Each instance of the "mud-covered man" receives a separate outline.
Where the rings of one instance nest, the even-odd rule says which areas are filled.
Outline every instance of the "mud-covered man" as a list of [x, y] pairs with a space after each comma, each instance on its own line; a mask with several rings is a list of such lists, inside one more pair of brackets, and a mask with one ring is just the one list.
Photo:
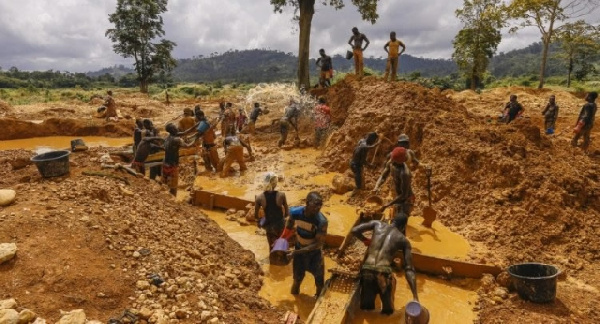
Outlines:
[[542, 114], [544, 117], [546, 134], [549, 134], [554, 130], [556, 121], [558, 116], [559, 108], [555, 100], [555, 95], [552, 95], [549, 97], [549, 101], [545, 108], [542, 112]]
[[329, 106], [327, 106], [325, 98], [321, 97], [315, 107], [314, 113], [315, 125], [315, 133], [314, 146], [318, 148], [326, 137], [328, 133], [331, 121], [331, 111]]
[[264, 113], [263, 110], [258, 102], [255, 102], [253, 108], [250, 113], [249, 117], [248, 130], [250, 134], [255, 134], [255, 127], [257, 120], [259, 116], [260, 115]]
[[285, 144], [286, 140], [289, 133], [289, 127], [292, 126], [296, 133], [296, 138], [298, 138], [298, 124], [300, 113], [300, 109], [297, 102], [293, 99], [290, 99], [290, 105], [285, 109], [284, 116], [280, 120], [280, 139], [278, 143], [279, 148]]
[[[363, 75], [363, 70], [364, 66], [363, 59], [363, 53], [369, 45], [370, 43], [366, 36], [364, 34], [360, 33], [357, 27], [353, 27], [352, 32], [353, 34], [349, 40], [348, 44], [352, 47], [355, 66], [355, 74], [360, 77], [364, 76]], [[366, 44], [363, 48], [363, 41]]]
[[517, 101], [517, 96], [513, 94], [512, 96], [511, 94], [509, 101], [506, 105], [504, 111], [504, 117], [506, 124], [508, 124], [515, 119], [523, 114], [524, 110], [523, 106]]
[[[406, 150], [407, 159], [405, 163], [411, 167], [413, 169], [418, 168], [421, 163], [416, 156], [416, 153], [411, 149], [410, 148], [410, 140], [407, 134], [402, 133], [404, 134], [400, 134], [394, 147], [404, 147]], [[391, 158], [391, 152], [390, 152], [387, 157], [388, 163]]]
[[162, 177], [163, 183], [167, 184], [169, 188], [169, 192], [176, 197], [177, 192], [178, 182], [179, 151], [180, 147], [190, 147], [195, 143], [187, 143], [181, 139], [176, 125], [172, 123], [168, 123], [165, 128], [169, 135], [166, 137], [164, 144], [165, 154], [162, 167]]
[[320, 68], [320, 72], [319, 85], [324, 88], [331, 86], [330, 80], [331, 80], [333, 73], [332, 61], [331, 57], [326, 54], [324, 48], [319, 50], [320, 57], [316, 61], [316, 65]]
[[415, 198], [413, 193], [411, 184], [412, 176], [410, 170], [406, 164], [407, 156], [405, 147], [397, 147], [392, 151], [390, 160], [386, 163], [385, 167], [376, 184], [374, 191], [377, 192], [391, 173], [392, 183], [395, 195], [395, 199], [393, 201], [382, 208], [385, 208], [391, 205], [394, 206], [394, 210], [393, 214], [398, 216], [398, 226], [401, 232], [405, 235], [406, 224], [412, 208]]
[[[418, 300], [416, 276], [415, 270], [412, 263], [412, 252], [411, 245], [407, 238], [401, 232], [400, 228], [402, 220], [395, 218], [390, 225], [381, 221], [375, 220], [354, 227], [350, 232], [368, 246], [367, 256], [361, 270], [361, 275], [360, 308], [363, 310], [371, 310], [375, 309], [375, 299], [379, 294], [382, 304], [381, 314], [391, 315], [394, 311], [394, 295], [396, 287], [396, 281], [392, 269], [392, 264], [397, 252], [402, 251], [405, 276], [411, 290], [414, 300]], [[373, 231], [370, 239], [366, 238], [363, 233], [369, 231]]]
[[137, 172], [145, 175], [145, 162], [148, 157], [151, 153], [157, 152], [164, 149], [163, 142], [164, 144], [164, 139], [160, 137], [146, 137], [142, 139], [137, 147], [132, 164], [132, 168]]
[[183, 117], [179, 120], [178, 125], [179, 132], [183, 132], [191, 128], [196, 124], [196, 119], [194, 118], [194, 114], [191, 108], [185, 108], [183, 112]]
[[133, 147], [132, 146], [134, 157], [138, 146], [142, 139], [142, 135], [144, 127], [142, 121], [142, 119], [138, 118], [136, 118], [135, 123], [133, 137], [134, 142]]
[[[255, 197], [255, 217], [258, 227], [265, 229], [269, 248], [271, 248], [276, 240], [281, 236], [285, 225], [285, 219], [288, 215], [288, 208], [286, 196], [284, 192], [275, 190], [277, 185], [278, 179], [277, 175], [273, 173], [268, 173], [265, 177], [264, 181], [265, 183], [264, 191]], [[262, 207], [264, 213], [264, 217], [259, 219], [259, 212]]]
[[327, 218], [320, 212], [323, 202], [321, 195], [317, 192], [313, 191], [308, 194], [306, 198], [306, 206], [296, 206], [290, 208], [289, 215], [287, 219], [285, 228], [281, 237], [289, 240], [293, 236], [295, 227], [296, 238], [295, 249], [289, 254], [293, 259], [293, 284], [291, 290], [291, 294], [297, 295], [300, 291], [300, 286], [307, 270], [314, 276], [316, 288], [316, 296], [319, 296], [324, 285], [324, 262], [322, 249], [327, 232], [328, 222]]
[[249, 143], [241, 136], [231, 135], [226, 137], [223, 143], [224, 148], [225, 152], [225, 157], [222, 170], [221, 177], [227, 177], [233, 163], [237, 162], [240, 168], [240, 172], [247, 170], [243, 154], [243, 148], [247, 149], [251, 158], [253, 157], [252, 149]]
[[360, 190], [364, 189], [364, 182], [363, 171], [365, 165], [373, 167], [373, 165], [367, 162], [367, 158], [369, 150], [380, 144], [377, 141], [379, 135], [375, 132], [371, 132], [366, 135], [365, 138], [361, 139], [354, 150], [350, 164], [350, 168], [354, 174], [356, 188], [354, 194]]
[[202, 157], [207, 171], [217, 172], [219, 169], [219, 157], [216, 145], [216, 135], [213, 126], [208, 121], [203, 111], [197, 106], [198, 109], [195, 109], [195, 114], [196, 124], [191, 128], [180, 134], [182, 136], [190, 133], [195, 130], [194, 141], [195, 142], [200, 139], [202, 140], [202, 148], [200, 154]]
[[[142, 134], [142, 138], [153, 137], [159, 137], [159, 131], [154, 127], [153, 122], [149, 119], [143, 119], [142, 123], [144, 127]], [[159, 165], [150, 167], [150, 172], [149, 177], [154, 180], [156, 177], [161, 175], [162, 169], [163, 168]], [[155, 148], [150, 148], [150, 155], [159, 151], [159, 150]]]
[[113, 92], [111, 90], [107, 90], [107, 95], [104, 99], [104, 107], [106, 108], [104, 117], [105, 117], [107, 121], [111, 118], [118, 118], [115, 100], [114, 100], [113, 96]]
[[594, 126], [595, 116], [597, 110], [597, 106], [595, 102], [598, 96], [597, 92], [591, 92], [586, 95], [585, 101], [586, 99], [587, 103], [582, 106], [574, 131], [575, 135], [571, 142], [572, 146], [578, 146], [578, 140], [583, 136], [583, 142], [581, 146], [586, 152], [588, 148], [590, 143], [590, 137], [593, 126]]

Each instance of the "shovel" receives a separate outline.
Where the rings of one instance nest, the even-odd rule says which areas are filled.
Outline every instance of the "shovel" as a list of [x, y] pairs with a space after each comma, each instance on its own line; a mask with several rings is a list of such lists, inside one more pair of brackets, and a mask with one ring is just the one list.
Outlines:
[[431, 205], [431, 176], [432, 172], [431, 168], [427, 168], [425, 171], [427, 178], [427, 183], [428, 201], [429, 205], [424, 208], [423, 211], [423, 216], [424, 220], [421, 224], [427, 227], [431, 228], [432, 224], [435, 220], [437, 216], [437, 212]]

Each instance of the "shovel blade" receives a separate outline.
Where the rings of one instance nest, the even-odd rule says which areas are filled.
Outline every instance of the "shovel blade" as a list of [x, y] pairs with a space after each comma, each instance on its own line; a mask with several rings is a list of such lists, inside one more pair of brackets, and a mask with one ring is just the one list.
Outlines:
[[424, 220], [421, 224], [425, 226], [430, 228], [437, 217], [437, 211], [430, 206], [428, 206], [423, 209], [423, 216]]

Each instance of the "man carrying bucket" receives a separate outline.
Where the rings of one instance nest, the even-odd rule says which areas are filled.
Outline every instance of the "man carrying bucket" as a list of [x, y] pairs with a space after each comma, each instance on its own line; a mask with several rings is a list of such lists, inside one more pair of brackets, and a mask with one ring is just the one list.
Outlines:
[[[393, 274], [392, 265], [395, 256], [398, 251], [403, 251], [403, 265], [405, 272], [405, 277], [411, 290], [414, 300], [418, 301], [416, 276], [412, 261], [411, 245], [407, 238], [401, 233], [400, 228], [403, 221], [398, 217], [393, 220], [391, 224], [376, 220], [361, 224], [352, 229], [350, 232], [368, 246], [367, 255], [361, 270], [361, 277], [360, 308], [363, 310], [371, 310], [375, 309], [375, 298], [379, 294], [382, 304], [382, 308], [381, 313], [388, 315], [394, 313], [394, 296], [396, 285], [396, 280]], [[362, 234], [367, 231], [372, 231], [371, 239], [367, 238]]]
[[324, 201], [318, 192], [312, 191], [307, 195], [306, 202], [306, 206], [299, 206], [291, 207], [289, 213], [285, 229], [280, 237], [288, 240], [294, 235], [294, 225], [296, 228], [296, 237], [295, 250], [289, 254], [293, 259], [293, 277], [294, 281], [291, 290], [291, 294], [297, 295], [300, 291], [300, 285], [305, 275], [306, 271], [310, 272], [315, 278], [316, 292], [316, 296], [319, 296], [324, 285], [324, 261], [322, 252], [322, 248], [327, 231], [328, 224], [328, 220], [320, 211]]
[[[275, 190], [277, 184], [278, 178], [276, 174], [270, 172], [266, 175], [264, 191], [255, 198], [255, 217], [258, 227], [265, 229], [268, 242], [269, 248], [273, 247], [274, 243], [282, 234], [285, 224], [285, 219], [288, 215], [288, 207], [285, 193], [280, 191]], [[259, 219], [259, 213], [261, 207], [264, 211], [264, 217]]]

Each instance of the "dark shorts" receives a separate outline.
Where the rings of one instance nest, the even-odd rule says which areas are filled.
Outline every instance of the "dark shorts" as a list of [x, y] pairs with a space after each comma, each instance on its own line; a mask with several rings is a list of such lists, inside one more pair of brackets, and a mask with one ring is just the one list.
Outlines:
[[324, 284], [324, 261], [322, 251], [320, 249], [301, 254], [295, 254], [293, 260], [293, 279], [296, 281], [303, 281], [306, 271], [310, 272], [315, 278], [315, 284], [322, 287]]
[[375, 300], [377, 295], [379, 295], [382, 303], [382, 314], [392, 314], [394, 311], [394, 296], [396, 283], [396, 279], [392, 273], [383, 273], [371, 270], [363, 270], [361, 272], [361, 277], [360, 281], [361, 285], [360, 302], [360, 308], [364, 310], [371, 310], [375, 309]]

